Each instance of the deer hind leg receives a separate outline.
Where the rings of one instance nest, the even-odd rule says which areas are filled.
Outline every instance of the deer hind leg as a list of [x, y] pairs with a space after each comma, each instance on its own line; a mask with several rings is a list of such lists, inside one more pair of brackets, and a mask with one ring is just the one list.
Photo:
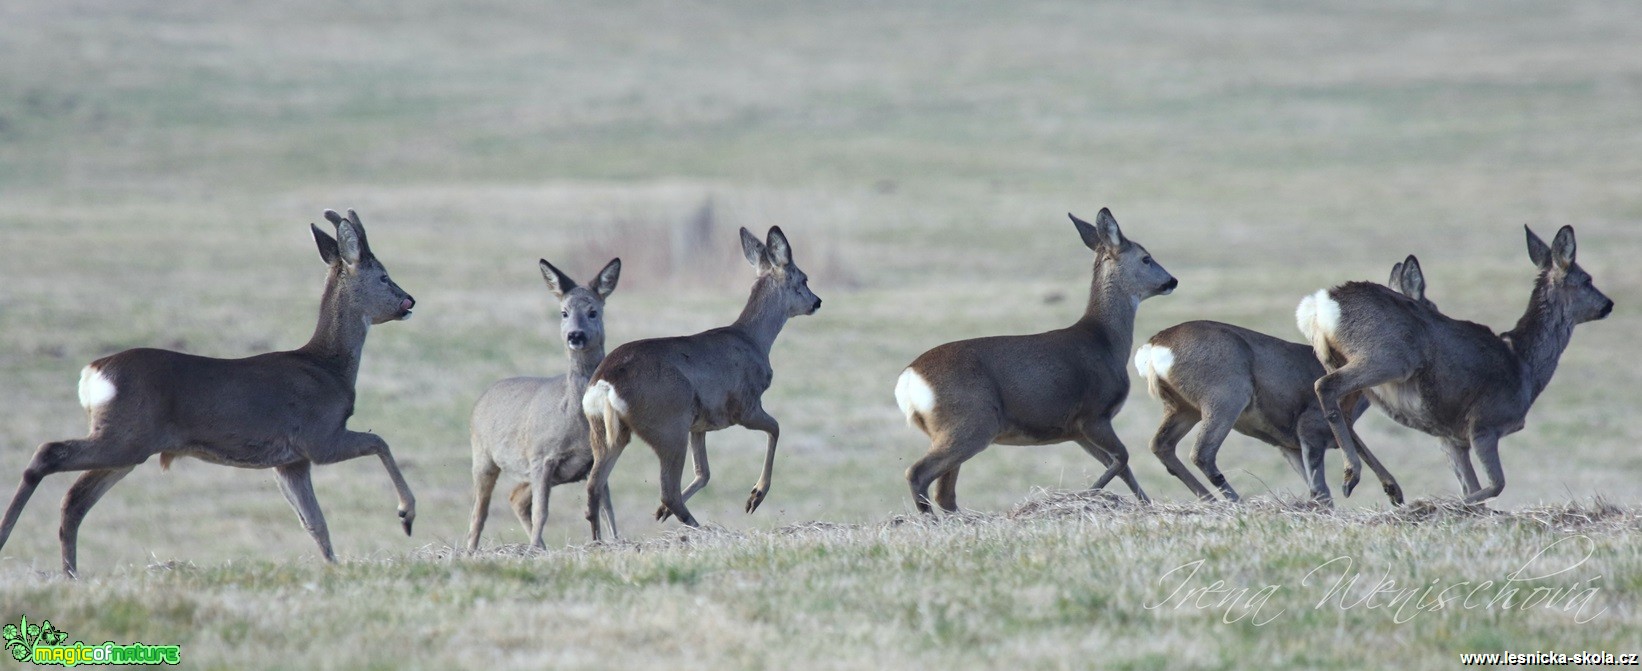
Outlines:
[[1366, 445], [1355, 431], [1354, 425], [1351, 429], [1351, 436], [1360, 448], [1362, 459], [1375, 474], [1390, 502], [1395, 506], [1401, 506], [1404, 502], [1404, 496], [1399, 484], [1394, 477]]
[[398, 498], [398, 515], [407, 536], [411, 535], [412, 528], [416, 513], [415, 499], [396, 462], [386, 442], [376, 434], [364, 432], [344, 431], [334, 443], [313, 449], [307, 456], [312, 463], [324, 465], [373, 454], [380, 458], [395, 488]]
[[[598, 511], [604, 510], [613, 538], [619, 537], [616, 529], [608, 485], [608, 480], [611, 470], [632, 438], [632, 429], [619, 419], [611, 419], [590, 424], [590, 442], [594, 457], [587, 481], [587, 503], [586, 518], [590, 524], [593, 541], [599, 541], [602, 537]], [[606, 444], [606, 424], [616, 424], [611, 443]], [[604, 412], [614, 412], [613, 408], [606, 408]]]
[[332, 563], [336, 561], [325, 520], [313, 490], [311, 479], [311, 461], [300, 461], [290, 464], [280, 466], [275, 469], [281, 491], [295, 511], [304, 527], [317, 544], [325, 560]]
[[745, 507], [747, 514], [755, 512], [766, 496], [770, 488], [774, 461], [780, 429], [777, 420], [760, 408], [757, 413], [745, 418], [741, 425], [749, 429], [764, 432], [768, 434], [767, 448], [760, 478], [751, 491]]
[[[1143, 503], [1149, 502], [1128, 464], [1128, 451], [1106, 418], [1085, 424], [1083, 431], [1086, 439], [1109, 457], [1111, 461], [1106, 463], [1107, 469], [1090, 489], [1101, 490], [1114, 476], [1121, 476], [1139, 501]], [[1100, 454], [1085, 445], [1085, 450], [1099, 458]]]
[[936, 503], [943, 510], [949, 513], [955, 513], [959, 510], [956, 500], [956, 487], [961, 465], [953, 467], [938, 477], [935, 484], [936, 490]]
[[[1202, 501], [1213, 501], [1216, 497], [1190, 473], [1179, 459], [1176, 452], [1178, 444], [1199, 421], [1199, 415], [1194, 411], [1184, 408], [1166, 407], [1164, 417], [1151, 442], [1150, 449], [1168, 471], [1183, 483]], [[1084, 449], [1099, 458], [1105, 456], [1103, 451], [1092, 450], [1086, 444]]]
[[681, 490], [681, 483], [684, 463], [688, 450], [689, 426], [681, 425], [669, 429], [659, 427], [642, 432], [639, 437], [652, 447], [660, 463], [659, 478], [661, 505], [669, 509], [680, 522], [691, 527], [699, 527], [698, 523], [685, 505]]
[[1470, 458], [1470, 445], [1464, 441], [1444, 440], [1443, 447], [1452, 469], [1462, 488], [1462, 495], [1468, 497], [1481, 489]]
[[521, 482], [514, 486], [508, 497], [510, 509], [513, 511], [523, 530], [528, 535], [531, 530], [531, 511], [533, 503], [532, 489], [529, 482]]
[[152, 452], [131, 446], [141, 441], [118, 444], [100, 437], [49, 442], [39, 446], [22, 476], [19, 485], [0, 525], [0, 547], [4, 546], [22, 510], [43, 478], [48, 475], [60, 472], [125, 468], [142, 463]]
[[1407, 377], [1412, 367], [1399, 362], [1360, 357], [1335, 370], [1324, 375], [1315, 382], [1314, 388], [1325, 418], [1337, 443], [1345, 454], [1347, 462], [1342, 490], [1348, 498], [1360, 480], [1360, 467], [1359, 444], [1355, 441], [1348, 418], [1355, 408], [1346, 408], [1341, 401], [1349, 401], [1354, 407], [1356, 399], [1355, 392]]
[[1502, 492], [1505, 485], [1505, 478], [1498, 452], [1498, 445], [1501, 435], [1498, 431], [1478, 430], [1471, 434], [1471, 445], [1488, 476], [1489, 486], [1485, 488], [1476, 488], [1466, 496], [1466, 503], [1477, 503], [1497, 496]]
[[62, 562], [64, 573], [71, 578], [77, 577], [76, 568], [77, 534], [83, 520], [93, 505], [116, 483], [132, 471], [135, 466], [128, 466], [121, 468], [91, 470], [82, 474], [71, 487], [65, 496], [62, 506], [62, 519], [59, 534], [62, 551]]
[[469, 552], [477, 552], [482, 531], [487, 521], [490, 501], [500, 470], [496, 464], [488, 459], [475, 463], [472, 470], [474, 503], [466, 545]]
[[1228, 501], [1237, 502], [1240, 497], [1217, 466], [1217, 453], [1233, 429], [1238, 415], [1243, 408], [1231, 408], [1228, 404], [1220, 407], [1209, 407], [1204, 413], [1202, 426], [1193, 445], [1191, 457], [1195, 465], [1208, 479], [1210, 483], [1219, 489]]
[[[710, 472], [707, 458], [705, 441], [706, 431], [691, 431], [689, 439], [689, 451], [694, 471], [694, 478], [684, 489], [681, 494], [683, 500], [687, 502], [693, 495], [706, 485], [710, 478]], [[664, 504], [659, 506], [655, 514], [656, 521], [664, 521], [672, 517], [672, 511]]]
[[[921, 513], [933, 514], [928, 492], [930, 485], [939, 477], [958, 468], [961, 464], [988, 447], [997, 431], [975, 426], [958, 428], [950, 431], [937, 431], [930, 450], [907, 470], [906, 475], [915, 504]], [[952, 495], [955, 502], [955, 477]]]

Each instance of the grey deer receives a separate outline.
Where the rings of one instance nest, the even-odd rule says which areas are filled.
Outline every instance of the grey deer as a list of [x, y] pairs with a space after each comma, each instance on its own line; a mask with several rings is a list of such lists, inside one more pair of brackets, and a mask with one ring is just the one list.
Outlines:
[[[1550, 247], [1525, 226], [1529, 257], [1539, 271], [1524, 314], [1514, 329], [1498, 335], [1484, 325], [1450, 318], [1430, 306], [1371, 283], [1353, 281], [1304, 298], [1297, 311], [1297, 321], [1329, 373], [1317, 380], [1314, 390], [1342, 449], [1357, 449], [1340, 412], [1342, 398], [1367, 389], [1374, 404], [1397, 422], [1440, 438], [1467, 502], [1479, 502], [1498, 496], [1506, 485], [1497, 445], [1502, 437], [1523, 429], [1527, 412], [1549, 382], [1577, 324], [1607, 317], [1615, 304], [1594, 287], [1591, 276], [1577, 264], [1574, 228], [1563, 226]], [[1489, 486], [1480, 486], [1470, 457], [1473, 450], [1489, 476]]]
[[[1334, 443], [1332, 432], [1317, 402], [1313, 385], [1325, 372], [1311, 346], [1282, 340], [1253, 330], [1214, 321], [1190, 321], [1166, 329], [1151, 337], [1136, 353], [1133, 361], [1139, 375], [1147, 380], [1149, 394], [1163, 403], [1164, 415], [1150, 448], [1165, 467], [1203, 501], [1214, 501], [1214, 495], [1188, 471], [1175, 452], [1179, 443], [1199, 422], [1203, 423], [1190, 453], [1197, 468], [1232, 502], [1240, 498], [1217, 466], [1217, 451], [1232, 430], [1278, 447], [1287, 462], [1309, 486], [1314, 499], [1326, 503], [1332, 500], [1322, 469], [1323, 450]], [[1414, 257], [1394, 265], [1388, 285], [1417, 300], [1424, 300], [1424, 280]], [[1377, 476], [1389, 500], [1400, 506], [1404, 499], [1400, 486], [1352, 429], [1364, 459]], [[1370, 405], [1361, 395], [1351, 403], [1347, 424], [1353, 424]], [[1358, 481], [1355, 467], [1348, 467], [1343, 489], [1348, 497]]]
[[[808, 287], [807, 275], [794, 263], [790, 244], [779, 227], [771, 227], [763, 243], [744, 228], [739, 231], [744, 256], [758, 274], [745, 307], [733, 324], [692, 335], [634, 341], [614, 349], [599, 366], [583, 399], [583, 410], [590, 427], [594, 462], [588, 482], [587, 514], [594, 541], [602, 538], [596, 512], [608, 497], [607, 477], [634, 434], [651, 446], [660, 461], [661, 504], [655, 513], [658, 521], [675, 515], [685, 525], [699, 526], [685, 504], [710, 478], [705, 441], [705, 433], [737, 425], [769, 435], [762, 473], [746, 501], [745, 512], [754, 513], [769, 492], [779, 432], [779, 422], [762, 408], [761, 396], [771, 384], [773, 372], [768, 358], [776, 338], [789, 318], [816, 313], [822, 302]], [[681, 491], [682, 470], [687, 451], [696, 468], [694, 480]]]
[[[511, 507], [528, 534], [531, 548], [546, 549], [542, 536], [548, 513], [549, 492], [554, 486], [586, 479], [593, 462], [581, 401], [594, 371], [605, 356], [604, 306], [617, 284], [621, 268], [620, 258], [611, 260], [585, 288], [544, 259], [538, 264], [549, 288], [559, 300], [560, 333], [570, 360], [570, 371], [554, 377], [512, 377], [494, 383], [480, 396], [471, 415], [472, 470], [475, 500], [467, 542], [468, 551], [477, 551], [497, 477], [504, 473], [520, 482], [509, 496]], [[606, 497], [606, 517], [613, 529], [615, 522]]]
[[924, 432], [932, 441], [928, 452], [905, 472], [915, 504], [921, 512], [932, 513], [927, 491], [932, 481], [939, 480], [935, 502], [946, 511], [957, 511], [956, 486], [961, 464], [992, 444], [1041, 445], [1073, 441], [1107, 467], [1091, 489], [1102, 489], [1112, 478], [1120, 476], [1140, 501], [1148, 500], [1128, 465], [1128, 452], [1110, 424], [1127, 397], [1130, 384], [1126, 366], [1138, 306], [1145, 298], [1172, 293], [1179, 283], [1141, 245], [1125, 237], [1108, 209], [1101, 209], [1094, 225], [1069, 215], [1084, 244], [1094, 253], [1091, 289], [1084, 315], [1071, 326], [1038, 334], [988, 337], [950, 342], [926, 351], [906, 367], [897, 380], [894, 397], [910, 425]]
[[364, 342], [371, 326], [410, 317], [415, 300], [398, 286], [372, 252], [358, 215], [349, 209], [346, 219], [329, 209], [323, 214], [337, 228], [335, 238], [310, 225], [321, 257], [329, 267], [315, 331], [308, 343], [299, 349], [236, 359], [217, 359], [158, 349], [131, 349], [94, 361], [82, 370], [78, 396], [90, 419], [87, 438], [44, 443], [35, 451], [0, 526], [0, 547], [8, 538], [19, 515], [42, 478], [55, 472], [84, 471], [64, 496], [60, 534], [63, 571], [75, 576], [77, 533], [87, 512], [112, 486], [156, 453], [164, 470], [176, 457], [192, 457], [216, 464], [245, 468], [275, 468], [280, 488], [328, 562], [336, 561], [328, 531], [311, 483], [310, 467], [370, 455], [380, 458], [398, 494], [398, 515], [408, 536], [416, 514], [414, 498], [385, 440], [372, 433], [347, 430], [346, 424], [354, 409], [356, 383]]

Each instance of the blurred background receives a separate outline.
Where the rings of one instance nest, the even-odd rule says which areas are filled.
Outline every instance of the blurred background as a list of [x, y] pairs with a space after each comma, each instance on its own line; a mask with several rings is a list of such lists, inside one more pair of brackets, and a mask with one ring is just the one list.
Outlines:
[[[85, 362], [133, 346], [158, 346], [225, 358], [300, 346], [311, 333], [325, 271], [306, 228], [326, 208], [359, 210], [378, 255], [418, 303], [415, 320], [374, 328], [366, 348], [352, 428], [380, 432], [394, 448], [420, 501], [416, 538], [403, 538], [381, 464], [367, 459], [316, 469], [315, 482], [339, 555], [384, 556], [461, 541], [471, 503], [467, 415], [476, 397], [495, 378], [565, 370], [553, 302], [535, 266], [544, 257], [582, 281], [619, 255], [625, 272], [607, 310], [609, 344], [724, 325], [736, 317], [754, 274], [739, 258], [735, 229], [783, 226], [825, 309], [790, 322], [774, 348], [775, 381], [765, 405], [784, 425], [772, 492], [756, 516], [740, 512], [762, 458], [763, 436], [735, 428], [709, 436], [713, 482], [690, 503], [702, 521], [741, 529], [819, 520], [862, 523], [913, 510], [902, 472], [928, 445], [897, 412], [891, 391], [900, 368], [929, 346], [964, 337], [1056, 329], [1080, 315], [1091, 261], [1065, 217], [1106, 208], [1181, 281], [1180, 290], [1142, 305], [1135, 342], [1181, 320], [1215, 318], [1297, 341], [1292, 312], [1300, 296], [1346, 279], [1383, 280], [1393, 262], [1418, 254], [1433, 298], [1448, 314], [1506, 330], [1516, 323], [1533, 281], [1520, 227], [1577, 226], [1581, 263], [1619, 306], [1609, 320], [1581, 326], [1524, 431], [1504, 440], [1505, 508], [1598, 495], [1636, 505], [1642, 459], [1633, 418], [1642, 375], [1636, 333], [1642, 319], [1642, 6], [1625, 2], [870, 3], [122, 2], [15, 0], [0, 5], [0, 486], [9, 489], [39, 443], [85, 433], [74, 385]], [[151, 461], [111, 490], [81, 531], [81, 568], [150, 561], [311, 558], [316, 552], [268, 474], [182, 460], [165, 474]], [[991, 448], [966, 466], [958, 500], [967, 508], [1001, 511], [1040, 488], [1082, 489], [1101, 471], [1076, 445]], [[1372, 412], [1358, 427], [1413, 498], [1459, 492], [1436, 442]], [[59, 474], [40, 487], [3, 554], [12, 565], [56, 568], [57, 501], [73, 477]], [[1305, 490], [1273, 448], [1234, 433], [1219, 461], [1242, 494], [1297, 496]], [[1147, 450], [1160, 410], [1138, 385], [1117, 424], [1148, 493], [1164, 500], [1190, 497]], [[613, 497], [626, 535], [654, 535], [656, 458], [638, 444], [617, 464]], [[554, 490], [549, 546], [586, 542], [581, 485]], [[524, 543], [525, 535], [496, 500], [486, 543]], [[1344, 506], [1385, 506], [1377, 487], [1365, 484]]]

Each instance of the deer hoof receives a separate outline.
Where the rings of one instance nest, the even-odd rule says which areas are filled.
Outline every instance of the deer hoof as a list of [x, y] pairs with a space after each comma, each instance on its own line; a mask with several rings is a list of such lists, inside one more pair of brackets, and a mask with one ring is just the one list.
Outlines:
[[397, 513], [401, 519], [402, 526], [407, 536], [411, 536], [414, 519], [414, 512], [402, 510]]
[[1384, 491], [1394, 506], [1400, 506], [1404, 504], [1404, 497], [1399, 485], [1393, 483], [1384, 485]]
[[662, 503], [655, 512], [655, 518], [658, 522], [666, 520], [672, 516], [672, 510], [664, 503]]
[[1354, 489], [1360, 481], [1360, 475], [1357, 471], [1348, 469], [1345, 473], [1342, 485], [1343, 496], [1350, 497]]
[[766, 496], [766, 491], [754, 488], [751, 492], [746, 505], [746, 513], [750, 514], [756, 511]]

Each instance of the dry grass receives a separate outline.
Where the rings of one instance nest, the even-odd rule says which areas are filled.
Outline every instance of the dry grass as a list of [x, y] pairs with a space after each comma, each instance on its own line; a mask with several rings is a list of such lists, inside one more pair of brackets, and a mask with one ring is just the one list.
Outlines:
[[[183, 461], [169, 473], [139, 467], [90, 515], [81, 538], [81, 584], [57, 580], [56, 505], [71, 478], [48, 477], [0, 557], [0, 615], [41, 611], [73, 633], [118, 640], [177, 640], [200, 666], [623, 667], [851, 668], [898, 666], [1317, 668], [1450, 665], [1456, 651], [1585, 647], [1638, 650], [1638, 396], [1642, 234], [1642, 15], [1634, 3], [1070, 3], [835, 5], [822, 9], [761, 4], [289, 3], [278, 6], [23, 0], [0, 9], [0, 268], [0, 478], [16, 477], [36, 445], [85, 430], [73, 385], [84, 362], [127, 347], [160, 345], [222, 357], [299, 345], [311, 331], [322, 271], [304, 226], [326, 207], [358, 208], [386, 265], [421, 304], [414, 321], [377, 328], [367, 344], [353, 428], [377, 430], [392, 444], [421, 503], [416, 539], [403, 538], [381, 466], [363, 460], [317, 469], [314, 480], [344, 565], [324, 568], [268, 475]], [[890, 390], [898, 370], [925, 348], [956, 338], [1051, 329], [1072, 321], [1086, 289], [1088, 259], [1064, 218], [1104, 206], [1182, 282], [1179, 292], [1141, 307], [1137, 336], [1189, 319], [1219, 319], [1291, 338], [1297, 297], [1339, 280], [1383, 277], [1393, 261], [1419, 254], [1435, 301], [1451, 314], [1504, 328], [1515, 322], [1532, 281], [1518, 226], [1578, 226], [1581, 262], [1619, 305], [1611, 319], [1581, 327], [1524, 430], [1501, 444], [1509, 486], [1487, 509], [1454, 504], [1455, 482], [1435, 441], [1371, 414], [1358, 428], [1415, 501], [1394, 511], [1372, 490], [1316, 511], [1276, 450], [1234, 435], [1220, 459], [1248, 506], [1199, 505], [1144, 451], [1160, 410], [1139, 391], [1116, 422], [1154, 506], [1109, 497], [1026, 492], [1082, 488], [1101, 470], [1076, 446], [990, 449], [966, 465], [958, 500], [970, 513], [940, 522], [914, 517], [901, 473], [927, 446], [897, 413]], [[709, 329], [735, 317], [752, 277], [736, 250], [735, 227], [783, 226], [826, 308], [790, 324], [775, 347], [776, 381], [765, 401], [784, 426], [772, 493], [757, 516], [739, 512], [762, 457], [762, 435], [729, 430], [710, 437], [714, 482], [691, 502], [706, 532], [653, 523], [655, 459], [630, 449], [611, 483], [626, 543], [588, 548], [579, 487], [554, 494], [546, 555], [524, 556], [521, 533], [498, 507], [483, 558], [452, 557], [469, 513], [467, 413], [483, 386], [502, 376], [563, 370], [537, 257], [582, 278], [619, 254], [625, 276], [608, 309], [611, 342]], [[1590, 623], [1547, 612], [1446, 611], [1398, 625], [1381, 611], [1313, 609], [1296, 587], [1273, 599], [1288, 615], [1266, 627], [1223, 622], [1223, 610], [1146, 609], [1167, 569], [1198, 559], [1238, 583], [1290, 585], [1333, 555], [1401, 581], [1497, 579], [1560, 538], [1588, 538], [1606, 612]]]

